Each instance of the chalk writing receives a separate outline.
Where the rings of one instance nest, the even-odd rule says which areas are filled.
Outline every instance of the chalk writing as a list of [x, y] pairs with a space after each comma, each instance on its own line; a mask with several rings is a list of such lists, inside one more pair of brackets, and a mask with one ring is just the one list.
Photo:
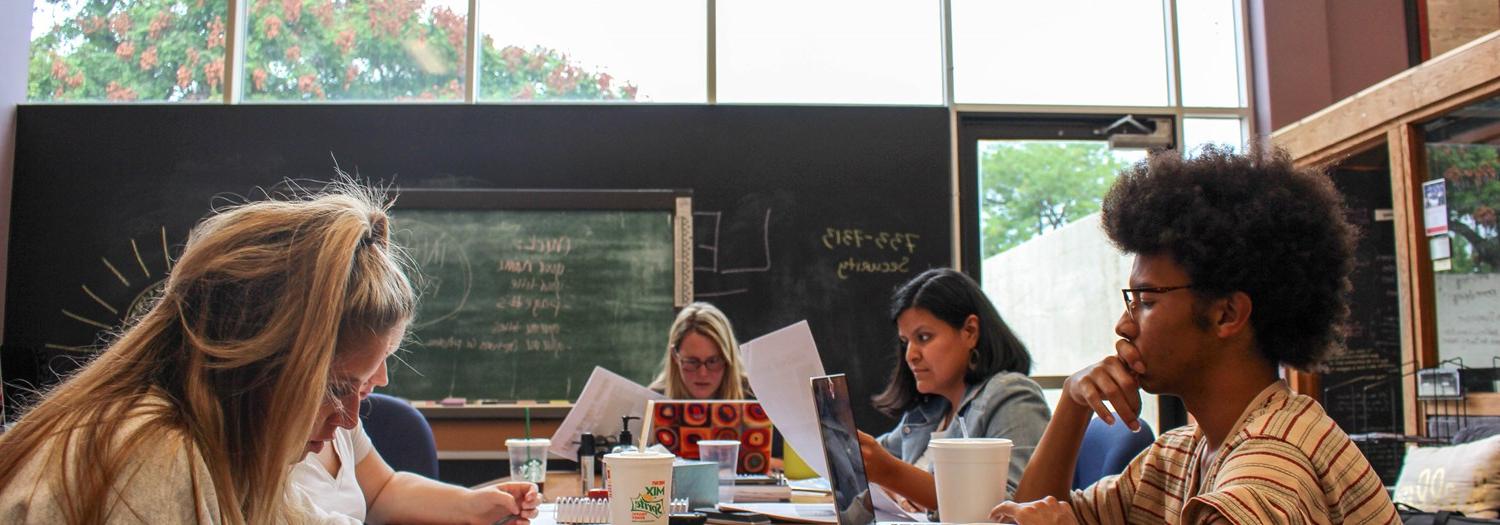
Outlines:
[[[760, 228], [749, 236], [744, 235], [728, 240], [721, 236], [723, 211], [694, 211], [693, 216], [694, 271], [725, 275], [769, 272], [772, 267], [772, 253], [770, 239], [770, 226], [773, 209], [767, 208], [761, 216]], [[760, 253], [758, 264], [729, 267], [721, 264], [721, 254], [742, 246], [749, 246], [748, 249], [734, 250], [738, 253]], [[695, 297], [706, 299], [748, 293], [750, 288], [734, 288], [715, 290], [695, 290]]]
[[851, 257], [838, 263], [836, 273], [839, 279], [847, 279], [850, 275], [862, 273], [909, 273], [909, 257], [903, 256], [898, 261], [875, 261], [858, 259]]
[[[412, 278], [422, 291], [421, 309], [414, 323], [428, 323], [414, 330], [408, 364], [393, 372], [394, 391], [413, 399], [439, 399], [450, 396], [476, 398], [555, 399], [571, 398], [594, 365], [601, 364], [639, 381], [656, 371], [644, 356], [672, 317], [672, 224], [662, 212], [438, 210], [414, 209], [401, 212], [401, 228], [392, 232], [403, 245], [421, 247], [411, 254], [419, 269]], [[556, 381], [535, 381], [543, 375]]]
[[868, 246], [883, 250], [900, 251], [904, 249], [908, 254], [916, 252], [916, 241], [920, 238], [919, 234], [904, 232], [888, 232], [884, 231], [870, 232], [855, 228], [840, 228], [828, 227], [820, 239], [821, 243], [830, 250], [840, 247], [862, 248]]
[[517, 251], [567, 255], [571, 253], [573, 244], [571, 236], [544, 237], [540, 238], [534, 235], [525, 239], [517, 238], [512, 241], [512, 247]]
[[555, 297], [529, 297], [522, 295], [511, 295], [503, 297], [495, 303], [495, 308], [499, 310], [517, 310], [530, 312], [532, 317], [539, 317], [543, 314], [548, 314], [553, 317], [560, 315], [562, 308], [562, 299]]
[[444, 337], [422, 341], [424, 346], [431, 349], [444, 349], [489, 352], [530, 352], [558, 354], [564, 352], [569, 348], [567, 344], [557, 337], [550, 336], [543, 338], [489, 340], [474, 338]]

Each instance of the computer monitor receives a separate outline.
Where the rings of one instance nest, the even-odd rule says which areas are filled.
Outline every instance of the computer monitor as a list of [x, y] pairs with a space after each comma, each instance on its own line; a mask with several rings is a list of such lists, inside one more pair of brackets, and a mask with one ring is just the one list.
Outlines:
[[828, 471], [828, 480], [835, 497], [835, 507], [839, 525], [867, 525], [875, 522], [875, 515], [857, 433], [854, 422], [846, 378], [843, 374], [814, 377], [810, 379]]

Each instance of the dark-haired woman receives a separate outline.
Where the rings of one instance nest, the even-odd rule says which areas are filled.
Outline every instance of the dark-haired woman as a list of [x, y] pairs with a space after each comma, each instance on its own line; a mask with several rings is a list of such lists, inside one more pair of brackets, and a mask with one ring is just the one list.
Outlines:
[[895, 367], [889, 387], [874, 399], [877, 408], [901, 421], [894, 429], [877, 438], [861, 433], [860, 438], [868, 478], [918, 508], [935, 509], [937, 501], [934, 477], [930, 472], [927, 445], [933, 438], [962, 437], [965, 427], [969, 437], [1009, 438], [1013, 443], [1006, 493], [1012, 493], [1051, 416], [1039, 385], [1027, 377], [1032, 363], [1028, 351], [1004, 322], [974, 280], [952, 269], [931, 269], [906, 282], [893, 295], [890, 316], [898, 331], [902, 365]]

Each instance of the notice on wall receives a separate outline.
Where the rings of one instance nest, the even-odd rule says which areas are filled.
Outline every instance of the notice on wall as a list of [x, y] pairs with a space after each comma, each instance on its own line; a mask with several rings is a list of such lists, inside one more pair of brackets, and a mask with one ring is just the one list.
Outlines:
[[1457, 274], [1439, 273], [1434, 276], [1440, 359], [1462, 358], [1466, 366], [1490, 366], [1491, 359], [1500, 354], [1500, 274]]
[[1427, 236], [1444, 235], [1448, 233], [1448, 210], [1446, 194], [1446, 182], [1443, 178], [1423, 183], [1423, 202], [1425, 231]]

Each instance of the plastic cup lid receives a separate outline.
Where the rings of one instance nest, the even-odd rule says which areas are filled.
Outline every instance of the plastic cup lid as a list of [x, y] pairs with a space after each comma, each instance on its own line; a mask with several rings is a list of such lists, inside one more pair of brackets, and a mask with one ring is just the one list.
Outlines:
[[929, 447], [938, 448], [974, 448], [1009, 447], [1013, 446], [1012, 440], [1003, 438], [944, 438], [940, 439], [934, 439], [929, 442]]
[[525, 439], [521, 438], [512, 438], [505, 441], [506, 446], [550, 446], [550, 439], [542, 438]]
[[603, 457], [608, 460], [645, 461], [670, 460], [675, 459], [675, 455], [651, 451], [627, 451], [607, 454]]

